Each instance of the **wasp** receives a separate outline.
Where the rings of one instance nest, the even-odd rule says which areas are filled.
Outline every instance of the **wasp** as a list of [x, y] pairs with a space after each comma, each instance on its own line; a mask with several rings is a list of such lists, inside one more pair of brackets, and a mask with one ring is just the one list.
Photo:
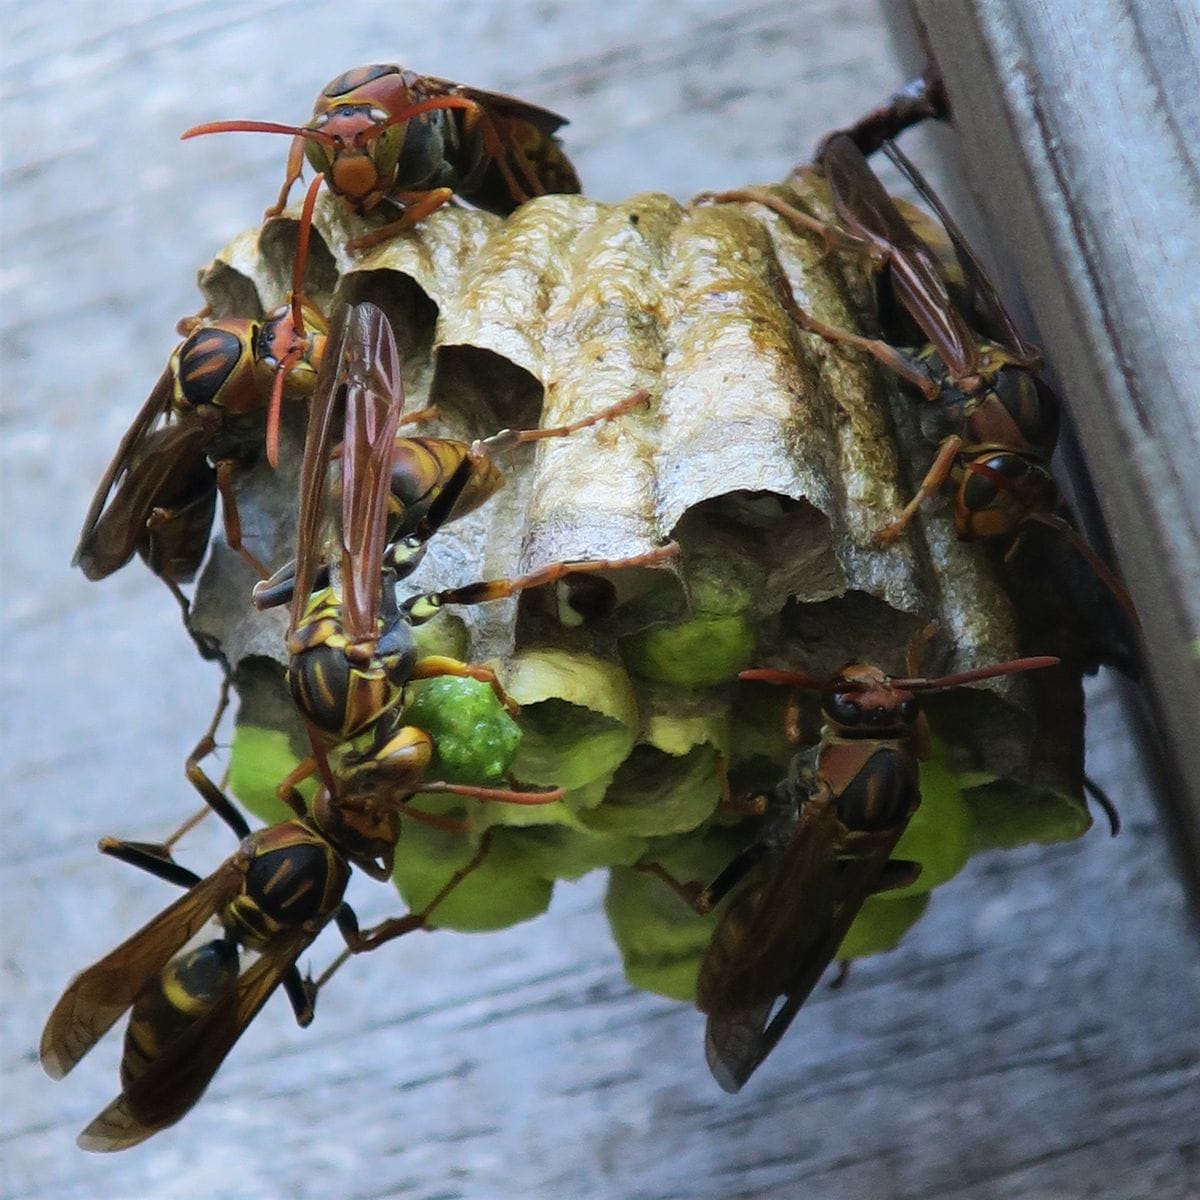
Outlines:
[[831, 137], [840, 135], [849, 137], [865, 155], [869, 156], [906, 130], [927, 120], [946, 120], [950, 118], [950, 108], [943, 78], [936, 64], [931, 60], [922, 74], [908, 83], [886, 101], [872, 109], [851, 125], [836, 131], [822, 140], [814, 157], [820, 160]]
[[[335, 786], [327, 754], [367, 734], [373, 738], [372, 770], [386, 773], [393, 754], [394, 717], [410, 681], [448, 675], [473, 678], [488, 683], [502, 702], [514, 709], [493, 670], [442, 656], [418, 656], [412, 629], [447, 604], [473, 604], [505, 597], [568, 577], [657, 564], [679, 553], [674, 543], [632, 558], [549, 564], [525, 575], [396, 600], [395, 581], [414, 566], [431, 534], [448, 520], [484, 501], [503, 478], [483, 448], [432, 439], [416, 439], [412, 456], [397, 456], [397, 431], [405, 400], [400, 359], [391, 326], [382, 311], [368, 302], [351, 307], [323, 363], [312, 403], [301, 472], [295, 566], [283, 569], [258, 596], [260, 605], [275, 603], [290, 589], [288, 686], [309, 730], [313, 751], [279, 787], [285, 800], [295, 783], [318, 770], [329, 789]], [[333, 544], [327, 551], [323, 536], [329, 491], [328, 468], [334, 456], [339, 414], [342, 427], [340, 507]], [[563, 434], [644, 400], [642, 392], [569, 428], [501, 434], [501, 444]], [[408, 504], [395, 500], [397, 461]], [[389, 548], [388, 537], [405, 534]], [[424, 462], [429, 471], [409, 469]]]
[[[521, 430], [506, 429], [472, 442], [442, 437], [397, 435], [391, 450], [391, 477], [384, 565], [398, 580], [416, 569], [426, 542], [444, 526], [480, 508], [504, 486], [505, 478], [498, 456], [522, 445], [546, 439], [568, 436], [583, 429], [613, 419], [650, 401], [650, 392], [640, 388], [619, 402], [565, 425]], [[294, 594], [295, 559], [266, 580], [258, 581], [253, 590], [253, 601], [260, 610], [291, 602]], [[316, 587], [326, 587], [329, 575], [327, 567], [319, 566], [312, 579]], [[437, 411], [429, 408], [401, 417], [402, 422]], [[341, 459], [343, 449], [339, 444], [330, 453], [334, 460]], [[340, 481], [333, 491], [336, 500], [342, 489]]]
[[[819, 691], [824, 725], [816, 748], [793, 756], [786, 778], [766, 796], [763, 832], [705, 889], [679, 882], [654, 863], [642, 867], [666, 881], [702, 914], [708, 912], [753, 870], [752, 882], [737, 894], [721, 916], [699, 970], [696, 1005], [707, 1014], [706, 1057], [714, 1077], [725, 1091], [737, 1092], [776, 1045], [834, 957], [849, 928], [869, 896], [913, 883], [921, 870], [918, 863], [892, 859], [892, 852], [920, 803], [918, 760], [926, 755], [927, 732], [916, 695], [1058, 664], [1055, 657], [1032, 657], [938, 678], [893, 678], [871, 664], [849, 664], [829, 679], [780, 670], [758, 669], [742, 672], [739, 678]], [[789, 712], [788, 733], [793, 743], [800, 740], [799, 721]], [[910, 648], [909, 670], [915, 670], [915, 648]]]
[[383, 208], [401, 208], [401, 217], [347, 244], [352, 251], [375, 245], [412, 226], [457, 195], [484, 210], [505, 216], [533, 197], [548, 193], [579, 193], [580, 181], [554, 133], [567, 123], [564, 117], [519, 99], [420, 74], [391, 64], [375, 64], [346, 71], [328, 84], [317, 99], [311, 119], [303, 127], [256, 121], [216, 121], [189, 129], [182, 137], [237, 131], [282, 133], [293, 135], [285, 180], [276, 203], [265, 214], [266, 219], [282, 212], [292, 185], [299, 179], [305, 156], [334, 193], [359, 216]]
[[[54, 1078], [64, 1077], [128, 1009], [131, 1013], [121, 1065], [121, 1093], [81, 1133], [78, 1144], [91, 1151], [113, 1151], [133, 1146], [181, 1119], [199, 1099], [230, 1050], [276, 988], [283, 985], [300, 1026], [311, 1023], [318, 991], [349, 955], [366, 952], [427, 924], [435, 909], [483, 860], [489, 847], [486, 833], [476, 852], [425, 907], [360, 930], [356, 916], [342, 898], [354, 866], [376, 880], [390, 879], [401, 817], [415, 790], [459, 794], [478, 798], [541, 803], [560, 798], [563, 792], [516, 793], [421, 780], [419, 764], [404, 775], [394, 771], [386, 788], [364, 787], [361, 778], [331, 794], [321, 790], [310, 812], [254, 832], [222, 793], [209, 801], [241, 840], [237, 851], [205, 879], [163, 855], [160, 849], [106, 838], [100, 845], [104, 852], [187, 889], [185, 894], [71, 983], [51, 1013], [40, 1041], [43, 1068]], [[347, 949], [316, 982], [300, 976], [296, 960], [332, 919], [342, 933]], [[187, 945], [215, 917], [221, 934], [192, 949]], [[409, 763], [428, 763], [432, 744]], [[242, 947], [255, 955], [248, 965], [242, 964]]]
[[[1023, 339], [966, 239], [920, 172], [892, 142], [881, 143], [885, 152], [929, 204], [947, 232], [964, 274], [966, 297], [960, 298], [937, 253], [920, 235], [879, 181], [852, 137], [838, 132], [824, 142], [818, 167], [827, 181], [842, 228], [833, 237], [865, 251], [880, 275], [880, 310], [885, 328], [904, 347], [830, 326], [801, 309], [782, 280], [779, 295], [799, 326], [835, 345], [848, 345], [867, 352], [899, 376], [927, 402], [922, 421], [924, 435], [938, 446], [936, 454], [913, 498], [875, 537], [880, 546], [890, 546], [901, 536], [925, 500], [950, 481], [954, 489], [954, 529], [961, 540], [981, 540], [1014, 535], [1032, 523], [1048, 526], [1067, 538], [1137, 626], [1136, 613], [1126, 590], [1064, 516], [1049, 464], [1057, 439], [1060, 403], [1040, 371], [1040, 353]], [[772, 197], [771, 207], [801, 228], [822, 231], [822, 223]], [[729, 192], [721, 199], [760, 197]]]
[[267, 407], [267, 457], [276, 462], [281, 404], [285, 395], [300, 397], [312, 394], [328, 333], [328, 322], [319, 310], [301, 298], [314, 193], [307, 197], [295, 262], [292, 300], [265, 319], [187, 320], [182, 326], [191, 326], [123, 438], [92, 499], [72, 561], [91, 579], [106, 578], [138, 553], [173, 592], [186, 613], [188, 606], [178, 584], [192, 580], [204, 557], [218, 493], [222, 499], [226, 541], [263, 577], [270, 573], [243, 544], [239, 514], [232, 487], [233, 473], [263, 445], [260, 411]]

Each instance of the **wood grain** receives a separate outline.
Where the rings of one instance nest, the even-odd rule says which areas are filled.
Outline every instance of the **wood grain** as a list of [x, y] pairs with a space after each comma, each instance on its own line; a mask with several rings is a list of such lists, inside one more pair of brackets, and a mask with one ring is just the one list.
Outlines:
[[[404, 10], [367, 5], [101, 4], [72, 0], [41, 10], [7, 0], [0, 9], [5, 30], [2, 336], [7, 424], [2, 455], [6, 822], [0, 877], [4, 894], [1, 1195], [55, 1200], [87, 1197], [473, 1197], [1108, 1197], [1180, 1200], [1200, 1190], [1195, 1094], [1200, 1081], [1200, 958], [1113, 692], [1102, 683], [1092, 695], [1093, 771], [1119, 799], [1125, 834], [980, 859], [936, 896], [928, 915], [896, 953], [858, 967], [840, 994], [821, 989], [745, 1094], [730, 1099], [706, 1076], [699, 1014], [625, 986], [599, 907], [600, 880], [562, 888], [548, 918], [498, 935], [412, 937], [342, 973], [311, 1030], [297, 1030], [281, 1001], [267, 1007], [185, 1124], [111, 1160], [77, 1153], [72, 1138], [115, 1090], [115, 1038], [60, 1084], [44, 1078], [33, 1057], [40, 1024], [68, 978], [163, 905], [165, 886], [97, 857], [98, 835], [161, 836], [190, 801], [180, 764], [215, 699], [216, 674], [196, 659], [165, 590], [136, 565], [96, 586], [66, 567], [81, 513], [110, 451], [173, 344], [172, 323], [197, 305], [193, 268], [259, 213], [276, 192], [286, 147], [250, 136], [178, 145], [178, 132], [199, 120], [239, 116], [302, 120], [319, 85], [346, 67], [396, 53], [419, 69], [519, 94], [572, 116], [566, 139], [589, 188], [603, 199], [657, 187], [678, 194], [781, 176], [821, 135], [898, 83], [874, 6], [849, 0], [665, 3], [465, 0]], [[188, 862], [205, 871], [229, 850], [226, 834], [213, 824], [188, 842]], [[387, 890], [363, 883], [352, 897], [365, 921], [391, 910]], [[325, 939], [313, 952], [318, 967], [334, 951]]]
[[1063, 391], [1095, 492], [1142, 620], [1149, 693], [1172, 770], [1165, 811], [1173, 823], [1177, 851], [1200, 898], [1200, 614], [1200, 495], [1192, 484], [1200, 435], [1200, 342], [1194, 333], [1200, 305], [1200, 98], [1200, 7], [1139, 0], [1025, 0], [1018, 4], [987, 0], [915, 0], [911, 7], [944, 71], [956, 127], [943, 142], [958, 161], [984, 216], [1006, 293], [1028, 311]]

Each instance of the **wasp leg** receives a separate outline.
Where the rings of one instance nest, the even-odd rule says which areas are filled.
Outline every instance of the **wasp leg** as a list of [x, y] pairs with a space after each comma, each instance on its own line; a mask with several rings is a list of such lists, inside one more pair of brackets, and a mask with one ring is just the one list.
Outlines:
[[692, 198], [692, 203], [756, 203], [774, 212], [796, 228], [820, 236], [826, 244], [826, 254], [836, 250], [851, 251], [869, 256], [870, 248], [862, 239], [834, 225], [819, 219], [791, 205], [774, 193], [764, 188], [754, 187], [743, 187], [721, 192], [703, 192]]
[[536, 806], [556, 802], [566, 795], [565, 788], [556, 788], [544, 790], [516, 790], [457, 784], [438, 781], [421, 783], [419, 791], [431, 794], [453, 794], [484, 801]]
[[430, 619], [445, 604], [474, 604], [507, 598], [529, 589], [554, 583], [570, 574], [584, 574], [657, 565], [679, 555], [678, 543], [672, 542], [646, 553], [622, 559], [605, 559], [550, 563], [526, 575], [479, 582], [462, 587], [411, 598], [400, 607], [417, 623]]
[[487, 667], [469, 664], [446, 656], [430, 655], [419, 659], [414, 668], [411, 678], [415, 680], [447, 676], [463, 678], [470, 678], [489, 684], [497, 698], [510, 712], [519, 712], [519, 706], [507, 695], [494, 671]]
[[959, 435], [950, 435], [945, 439], [914, 496], [895, 518], [874, 535], [874, 541], [881, 547], [889, 547], [900, 537], [922, 504], [942, 486], [949, 476], [963, 443]]
[[164, 881], [185, 889], [190, 888], [201, 881], [201, 876], [161, 854], [161, 847], [155, 845], [122, 840], [107, 836], [100, 839], [98, 847], [100, 853], [145, 871]]
[[641, 405], [649, 403], [651, 396], [647, 389], [637, 389], [622, 400], [576, 421], [564, 425], [528, 430], [503, 430], [477, 443], [477, 447], [492, 454], [511, 449], [518, 445], [539, 440], [568, 436], [585, 428], [614, 419]]
[[733, 859], [709, 885], [703, 886], [695, 882], [684, 882], [677, 879], [658, 863], [636, 863], [633, 869], [655, 876], [667, 885], [699, 915], [708, 915], [720, 902], [746, 875], [768, 850], [765, 844], [752, 843], [736, 855]]
[[213, 317], [213, 310], [211, 304], [206, 304], [203, 308], [194, 314], [182, 317], [177, 321], [176, 330], [179, 335], [185, 338], [189, 336]]
[[318, 772], [319, 764], [314, 754], [303, 759], [276, 787], [276, 796], [289, 806], [298, 817], [308, 815], [308, 806], [302, 794], [296, 789], [296, 785]]
[[1119, 834], [1121, 827], [1120, 816], [1115, 804], [1102, 788], [1093, 780], [1085, 774], [1083, 778], [1084, 791], [1103, 809], [1109, 821], [1111, 836], [1115, 837]]
[[208, 726], [186, 760], [185, 767], [186, 778], [205, 800], [205, 807], [183, 824], [162, 846], [167, 853], [179, 838], [202, 820], [209, 810], [216, 812], [240, 840], [249, 835], [249, 828], [245, 820], [235, 808], [222, 789], [216, 785], [201, 767], [201, 761], [216, 749], [216, 732], [228, 706], [230, 695], [230, 679], [226, 673], [222, 679], [216, 708]]
[[714, 773], [717, 780], [719, 792], [718, 806], [724, 811], [744, 816], [761, 816], [767, 811], [767, 798], [762, 793], [736, 797], [732, 794], [725, 756], [718, 751], [714, 755]]
[[356, 915], [351, 907], [343, 902], [335, 916], [335, 921], [347, 944], [345, 948], [316, 981], [306, 981], [306, 990], [311, 1003], [315, 1003], [316, 995], [348, 959], [354, 955], [371, 951], [391, 940], [421, 928], [428, 928], [429, 917], [461, 883], [482, 864], [490, 848], [491, 829], [484, 833], [476, 852], [469, 861], [453, 873], [446, 883], [421, 911], [386, 920], [366, 930], [360, 930]]
[[[505, 139], [497, 125], [482, 107], [470, 100], [461, 100], [457, 106], [467, 110], [466, 130], [471, 131], [477, 125], [482, 135], [485, 152], [492, 158], [503, 177], [513, 200], [520, 204], [526, 203], [534, 196], [545, 193], [531, 165], [511, 138]], [[507, 151], [512, 151], [514, 157], [525, 173], [527, 182], [532, 185], [527, 191], [516, 178], [507, 160]]]
[[243, 544], [240, 515], [231, 482], [233, 473], [240, 465], [239, 460], [223, 459], [215, 464], [217, 473], [216, 484], [222, 500], [222, 507], [226, 540], [229, 547], [240, 555], [262, 579], [268, 579], [272, 573]]
[[360, 252], [388, 240], [415, 225], [449, 201], [454, 193], [451, 188], [439, 188], [417, 193], [393, 193], [393, 197], [407, 203], [404, 213], [399, 219], [360, 237], [347, 241], [346, 248], [352, 252]]
[[813, 316], [796, 303], [786, 282], [782, 277], [777, 290], [781, 303], [801, 330], [817, 335], [832, 345], [846, 344], [866, 352], [921, 393], [930, 402], [936, 401], [940, 395], [938, 387], [932, 380], [897, 349], [882, 340], [863, 337], [827, 324]]
[[297, 134], [291, 142], [287, 164], [285, 179], [281, 187], [276, 203], [265, 210], [263, 218], [264, 222], [281, 214], [286, 207], [291, 188], [300, 178], [303, 170], [305, 138]]

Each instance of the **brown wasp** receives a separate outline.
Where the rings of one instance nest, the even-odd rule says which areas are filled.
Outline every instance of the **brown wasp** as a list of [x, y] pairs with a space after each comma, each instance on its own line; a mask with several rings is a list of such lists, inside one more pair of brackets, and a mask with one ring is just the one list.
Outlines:
[[267, 218], [282, 212], [292, 185], [300, 176], [305, 155], [333, 192], [360, 216], [383, 206], [402, 209], [401, 218], [347, 244], [351, 250], [372, 246], [416, 224], [456, 195], [485, 210], [505, 215], [539, 194], [580, 192], [579, 180], [554, 133], [566, 123], [565, 118], [519, 99], [420, 74], [386, 63], [348, 70], [322, 89], [310, 121], [302, 127], [255, 121], [220, 121], [188, 129], [183, 138], [221, 132], [268, 132], [294, 135], [285, 180], [276, 204], [266, 211]]
[[205, 554], [218, 492], [222, 500], [226, 540], [261, 576], [269, 573], [242, 543], [241, 524], [230, 480], [238, 467], [256, 453], [263, 440], [260, 411], [267, 407], [267, 456], [275, 462], [281, 404], [285, 395], [306, 396], [313, 390], [328, 331], [325, 317], [301, 297], [313, 195], [307, 198], [295, 263], [291, 302], [264, 319], [187, 320], [190, 329], [120, 443], [88, 509], [73, 560], [91, 580], [105, 578], [139, 554], [188, 609], [178, 584], [192, 580]]
[[[276, 603], [291, 590], [288, 685], [309, 730], [313, 753], [280, 786], [280, 795], [317, 769], [330, 790], [336, 788], [327, 753], [370, 732], [374, 748], [355, 761], [361, 771], [386, 774], [394, 753], [394, 716], [409, 681], [451, 675], [488, 682], [502, 701], [512, 707], [492, 670], [442, 656], [417, 656], [412, 630], [446, 604], [472, 604], [506, 597], [571, 576], [656, 564], [678, 553], [674, 544], [628, 559], [549, 564], [521, 577], [493, 580], [395, 601], [395, 581], [414, 568], [429, 538], [442, 524], [486, 499], [503, 479], [487, 453], [491, 441], [474, 446], [435, 439], [412, 439], [412, 452], [397, 453], [397, 432], [404, 396], [399, 355], [388, 318], [373, 304], [352, 306], [324, 361], [311, 407], [302, 468], [295, 566], [283, 569], [257, 597], [261, 605]], [[323, 537], [329, 485], [327, 478], [339, 416], [342, 420], [340, 511], [333, 548], [326, 552]], [[499, 435], [502, 445], [566, 433], [644, 401], [645, 395], [637, 392], [623, 403], [569, 427]], [[404, 741], [399, 768], [404, 771], [413, 748]]]
[[[641, 388], [615, 404], [562, 426], [518, 430], [504, 429], [488, 437], [469, 442], [451, 438], [397, 435], [391, 451], [391, 480], [384, 565], [399, 578], [415, 569], [425, 543], [441, 528], [483, 506], [504, 484], [506, 479], [497, 457], [523, 444], [570, 435], [585, 428], [611, 420], [649, 401], [650, 393]], [[293, 601], [295, 559], [266, 580], [258, 582], [253, 589], [254, 604], [262, 610]], [[319, 588], [328, 584], [328, 568], [319, 566], [312, 581]], [[341, 459], [342, 446], [334, 446], [331, 457]], [[407, 415], [410, 420], [434, 409]], [[339, 494], [340, 482], [334, 489], [335, 496]]]
[[[920, 872], [919, 864], [890, 858], [920, 801], [918, 759], [925, 756], [926, 731], [916, 694], [1056, 665], [1058, 658], [1035, 656], [939, 678], [891, 678], [875, 666], [851, 663], [829, 679], [773, 669], [743, 671], [740, 678], [821, 692], [824, 722], [818, 746], [793, 757], [786, 778], [766, 796], [765, 830], [705, 889], [678, 882], [653, 863], [643, 868], [665, 880], [702, 914], [709, 911], [755, 868], [753, 882], [737, 894], [720, 919], [698, 973], [697, 1006], [707, 1014], [706, 1056], [713, 1075], [724, 1090], [736, 1093], [775, 1046], [835, 956], [848, 930], [869, 895], [910, 885]], [[793, 710], [788, 719], [789, 739], [800, 741], [799, 723]], [[909, 654], [909, 671], [915, 671], [916, 641]]]
[[851, 125], [839, 130], [823, 139], [814, 157], [819, 161], [830, 139], [839, 135], [849, 137], [867, 157], [909, 128], [928, 120], [949, 118], [950, 111], [943, 78], [937, 66], [931, 61], [922, 75], [912, 80], [882, 104], [872, 109]]
[[[852, 137], [838, 132], [824, 141], [817, 166], [827, 181], [843, 229], [833, 229], [773, 196], [766, 197], [772, 208], [800, 228], [825, 234], [832, 242], [865, 251], [879, 273], [879, 313], [889, 340], [863, 337], [821, 322], [796, 304], [784, 281], [780, 297], [800, 327], [836, 345], [849, 345], [869, 353], [922, 395], [928, 406], [922, 416], [923, 433], [939, 448], [913, 499], [875, 536], [881, 546], [895, 543], [926, 499], [948, 481], [954, 484], [954, 523], [958, 538], [976, 540], [1016, 534], [1031, 523], [1048, 526], [1067, 538], [1136, 625], [1132, 602], [1116, 577], [1059, 511], [1059, 495], [1048, 466], [1057, 438], [1059, 402], [1040, 372], [1040, 354], [1022, 338], [982, 266], [951, 217], [920, 172], [890, 141], [882, 148], [933, 209], [950, 238], [965, 278], [967, 297], [961, 300], [935, 250], [924, 240], [883, 187]], [[764, 199], [754, 190], [723, 194], [719, 199]]]

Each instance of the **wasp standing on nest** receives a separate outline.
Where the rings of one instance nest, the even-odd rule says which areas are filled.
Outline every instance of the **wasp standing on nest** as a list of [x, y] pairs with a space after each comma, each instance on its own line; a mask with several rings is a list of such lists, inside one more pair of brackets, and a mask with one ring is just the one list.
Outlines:
[[[707, 1014], [706, 1053], [712, 1074], [725, 1091], [738, 1092], [782, 1036], [834, 958], [857, 914], [871, 895], [907, 886], [920, 874], [920, 864], [890, 857], [921, 801], [918, 762], [927, 755], [928, 732], [916, 693], [944, 690], [992, 678], [1054, 666], [1058, 658], [1024, 658], [939, 678], [893, 678], [871, 664], [850, 664], [828, 679], [783, 670], [757, 669], [742, 672], [739, 678], [820, 692], [824, 723], [819, 745], [794, 755], [786, 778], [767, 795], [764, 825], [758, 836], [707, 888], [679, 882], [654, 862], [638, 868], [660, 877], [700, 913], [708, 913], [754, 870], [751, 883], [736, 895], [717, 924], [699, 971], [696, 1003]], [[908, 670], [916, 673], [920, 637], [910, 646]], [[799, 741], [798, 720], [789, 712], [788, 739]]]
[[276, 461], [280, 412], [284, 396], [308, 397], [314, 390], [328, 331], [326, 316], [301, 296], [314, 196], [311, 191], [306, 201], [295, 259], [291, 300], [264, 319], [187, 319], [179, 324], [186, 335], [121, 441], [86, 514], [73, 560], [91, 580], [103, 579], [125, 565], [136, 551], [166, 584], [187, 614], [189, 605], [178, 584], [192, 580], [206, 552], [218, 492], [222, 500], [226, 540], [261, 577], [267, 569], [242, 543], [241, 524], [232, 486], [232, 474], [263, 447], [262, 412], [266, 408], [265, 452], [272, 465]]
[[455, 195], [486, 211], [507, 215], [533, 197], [549, 193], [579, 193], [580, 183], [555, 134], [567, 121], [557, 114], [518, 99], [406, 70], [396, 65], [378, 64], [348, 70], [322, 89], [309, 122], [302, 127], [255, 121], [218, 121], [188, 129], [183, 138], [221, 132], [270, 132], [294, 135], [285, 180], [277, 200], [264, 217], [276, 216], [283, 210], [292, 184], [299, 179], [305, 155], [333, 192], [358, 215], [398, 206], [401, 217], [347, 244], [352, 251], [371, 247], [418, 223]]
[[841, 225], [831, 226], [760, 189], [741, 189], [715, 195], [712, 200], [761, 202], [800, 229], [822, 235], [831, 245], [865, 254], [878, 276], [880, 318], [889, 340], [861, 336], [818, 320], [795, 302], [785, 279], [780, 282], [780, 299], [800, 328], [836, 346], [846, 345], [870, 354], [927, 401], [921, 427], [938, 450], [912, 500], [875, 534], [877, 545], [890, 546], [900, 538], [923, 503], [949, 481], [954, 489], [954, 530], [960, 539], [972, 541], [1022, 534], [1031, 523], [1052, 528], [1067, 539], [1110, 593], [1134, 628], [1138, 619], [1127, 590], [1062, 513], [1058, 490], [1048, 466], [1058, 437], [1059, 400], [1041, 373], [1041, 354], [1022, 337], [978, 259], [946, 209], [914, 164], [889, 140], [881, 148], [935, 212], [946, 231], [965, 279], [965, 289], [952, 282], [939, 256], [883, 187], [852, 136], [837, 132], [822, 142], [816, 167], [827, 183]]
[[[414, 568], [428, 540], [444, 523], [488, 498], [502, 480], [486, 446], [412, 439], [462, 450], [448, 455], [451, 471], [399, 472], [408, 508], [397, 497], [397, 468], [409, 460], [395, 449], [409, 440], [396, 438], [404, 397], [399, 355], [388, 319], [374, 304], [362, 303], [350, 308], [338, 339], [330, 347], [312, 404], [302, 467], [295, 565], [281, 570], [257, 596], [261, 607], [280, 602], [291, 592], [288, 684], [309, 732], [313, 751], [280, 786], [280, 797], [296, 805], [290, 789], [317, 770], [330, 790], [337, 789], [328, 754], [365, 734], [372, 734], [372, 748], [351, 758], [357, 770], [378, 778], [395, 769], [408, 774], [414, 758], [433, 754], [428, 736], [398, 725], [395, 716], [409, 681], [445, 676], [473, 678], [490, 684], [501, 701], [511, 706], [492, 670], [439, 655], [419, 655], [411, 630], [448, 604], [474, 604], [507, 597], [572, 576], [654, 565], [679, 553], [674, 543], [628, 559], [551, 563], [520, 577], [479, 582], [446, 591], [410, 596], [401, 606], [395, 599], [395, 581]], [[563, 434], [622, 413], [647, 397], [636, 391], [630, 398], [570, 426], [497, 435], [502, 446]], [[331, 462], [336, 456], [341, 461], [340, 518], [328, 551], [324, 534]], [[335, 428], [342, 417], [343, 441], [335, 456]], [[442, 459], [430, 452], [429, 461], [436, 467]]]

